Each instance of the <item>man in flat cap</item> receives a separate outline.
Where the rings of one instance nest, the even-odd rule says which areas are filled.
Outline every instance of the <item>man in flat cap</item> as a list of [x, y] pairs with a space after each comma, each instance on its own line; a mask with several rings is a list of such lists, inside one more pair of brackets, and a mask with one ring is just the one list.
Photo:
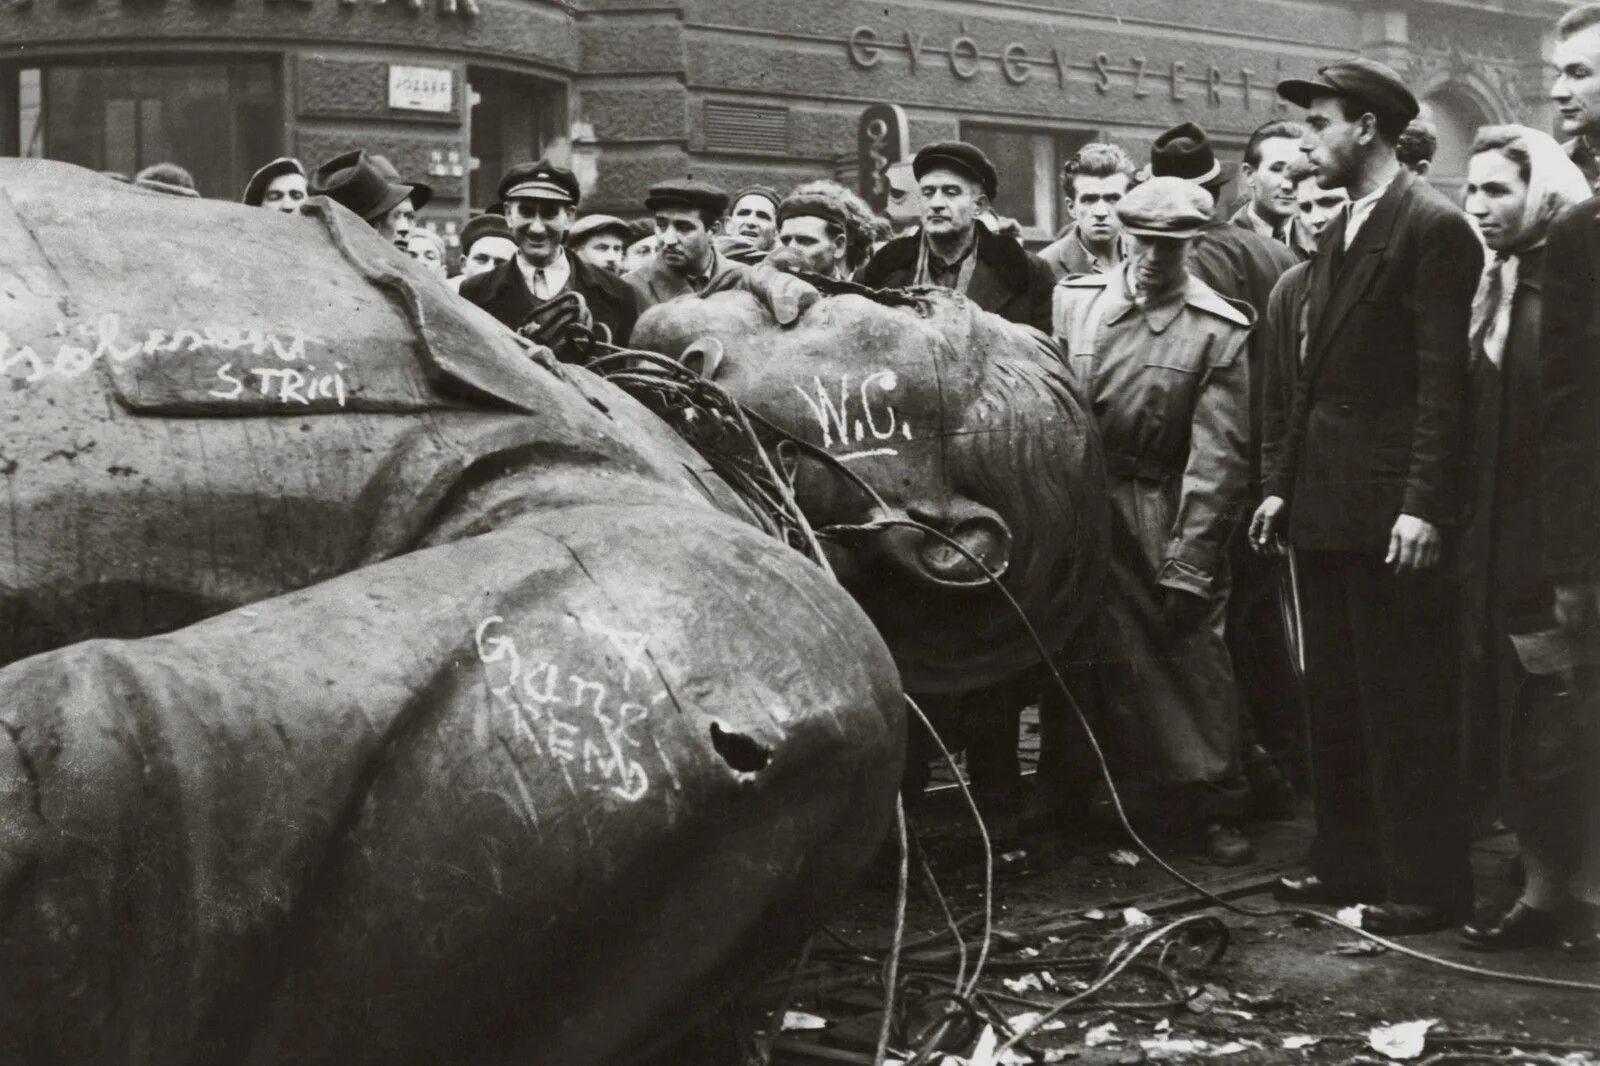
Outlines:
[[734, 193], [728, 221], [729, 232], [749, 242], [760, 256], [764, 256], [776, 245], [777, 227], [776, 214], [782, 198], [775, 189], [764, 185], [749, 185]]
[[1266, 390], [1267, 424], [1284, 426], [1250, 534], [1262, 550], [1286, 536], [1299, 568], [1317, 837], [1310, 853], [1311, 876], [1280, 879], [1279, 898], [1305, 903], [1367, 903], [1363, 926], [1386, 935], [1426, 932], [1469, 918], [1473, 896], [1458, 781], [1459, 729], [1454, 698], [1460, 634], [1453, 562], [1462, 509], [1470, 308], [1483, 263], [1482, 248], [1466, 215], [1398, 162], [1395, 143], [1420, 107], [1392, 69], [1358, 57], [1322, 67], [1316, 79], [1280, 82], [1278, 95], [1307, 110], [1305, 146], [1321, 186], [1347, 188], [1350, 208], [1324, 230], [1310, 272], [1306, 350], [1291, 410], [1284, 417], [1278, 390]]
[[[1273, 561], [1251, 551], [1247, 535], [1248, 517], [1260, 500], [1261, 391], [1267, 354], [1265, 331], [1254, 329], [1247, 345], [1251, 386], [1248, 490], [1239, 497], [1239, 518], [1229, 545], [1231, 584], [1228, 594], [1227, 634], [1252, 738], [1293, 736], [1293, 725], [1301, 718], [1293, 669], [1282, 641], [1277, 573]], [[1189, 245], [1188, 271], [1220, 294], [1247, 309], [1254, 322], [1263, 320], [1275, 283], [1297, 261], [1286, 243], [1219, 217], [1209, 219]], [[1217, 158], [1205, 130], [1190, 121], [1164, 132], [1152, 145], [1151, 175], [1179, 177], [1198, 185], [1218, 201], [1233, 172]], [[1282, 815], [1283, 778], [1253, 738], [1247, 765], [1256, 813]]]
[[922, 201], [921, 231], [891, 240], [856, 275], [855, 281], [878, 289], [932, 284], [961, 292], [982, 309], [1047, 333], [1050, 327], [1050, 303], [1056, 277], [1050, 267], [1015, 241], [993, 234], [977, 220], [997, 193], [999, 177], [994, 165], [979, 148], [963, 142], [940, 142], [921, 148], [911, 163]]
[[564, 241], [574, 222], [581, 193], [575, 174], [546, 160], [512, 166], [502, 178], [497, 192], [516, 243], [516, 255], [501, 267], [462, 282], [460, 293], [512, 328], [549, 347], [562, 359], [579, 358], [579, 348], [572, 343], [571, 324], [590, 325], [619, 347], [627, 345], [639, 310], [634, 292], [616, 276], [567, 253]]
[[590, 265], [620, 277], [624, 249], [631, 239], [630, 224], [615, 216], [603, 214], [591, 214], [579, 218], [568, 232], [565, 242], [569, 251]]
[[624, 280], [636, 290], [641, 310], [684, 294], [702, 294], [738, 287], [745, 275], [745, 266], [719, 254], [714, 245], [715, 228], [726, 212], [729, 200], [727, 193], [712, 184], [688, 179], [661, 182], [649, 188], [644, 205], [653, 214], [658, 251], [651, 262], [624, 275]]
[[510, 262], [515, 255], [517, 247], [513, 233], [503, 216], [496, 213], [485, 212], [469, 219], [460, 232], [461, 272], [447, 283], [458, 292], [461, 285], [469, 278], [490, 272]]
[[[1105, 452], [1113, 527], [1110, 573], [1091, 622], [1063, 653], [1079, 700], [1109, 759], [1120, 789], [1159, 824], [1199, 834], [1212, 861], [1226, 865], [1247, 862], [1253, 850], [1237, 826], [1244, 791], [1239, 762], [1239, 698], [1222, 633], [1228, 575], [1225, 549], [1237, 499], [1247, 480], [1249, 316], [1187, 271], [1189, 245], [1211, 220], [1215, 202], [1197, 183], [1164, 176], [1130, 190], [1117, 206], [1118, 217], [1131, 242], [1128, 257], [1107, 273], [1064, 279], [1054, 291], [1054, 334], [1093, 410]], [[1062, 699], [1047, 686], [1041, 698], [1042, 747], [1039, 780], [1043, 810], [1076, 822], [1087, 813], [1098, 776], [1085, 738]]]
[[417, 199], [427, 200], [427, 187], [404, 182], [385, 158], [354, 149], [334, 157], [317, 169], [312, 180], [311, 193], [332, 199], [358, 215], [398, 249], [408, 254], [408, 243], [415, 216]]
[[804, 271], [837, 280], [848, 279], [847, 263], [849, 236], [846, 210], [836, 199], [820, 191], [790, 193], [777, 208], [778, 240], [781, 247], [792, 250], [804, 260]]
[[249, 206], [263, 207], [287, 214], [297, 214], [300, 204], [304, 202], [308, 193], [308, 182], [304, 167], [298, 160], [290, 157], [280, 157], [263, 166], [251, 176], [242, 196], [242, 202]]

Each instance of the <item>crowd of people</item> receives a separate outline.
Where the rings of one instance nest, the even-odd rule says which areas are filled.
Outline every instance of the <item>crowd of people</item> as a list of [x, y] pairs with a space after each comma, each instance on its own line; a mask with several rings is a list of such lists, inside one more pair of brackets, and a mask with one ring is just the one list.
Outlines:
[[[1104, 601], [1058, 658], [1126, 806], [1145, 824], [1191, 835], [1217, 864], [1250, 861], [1249, 821], [1285, 816], [1308, 790], [1318, 827], [1306, 875], [1282, 878], [1277, 894], [1296, 903], [1363, 904], [1366, 927], [1392, 936], [1456, 926], [1478, 948], [1557, 946], [1591, 957], [1600, 951], [1600, 862], [1595, 815], [1600, 518], [1600, 331], [1594, 327], [1600, 270], [1600, 5], [1580, 6], [1559, 20], [1553, 95], [1568, 142], [1516, 124], [1478, 130], [1461, 204], [1428, 184], [1437, 137], [1399, 75], [1371, 59], [1346, 59], [1276, 88], [1304, 117], [1272, 120], [1253, 133], [1236, 168], [1188, 121], [1159, 136], [1142, 164], [1116, 143], [1083, 146], [1062, 175], [1072, 222], [1036, 255], [993, 209], [1003, 176], [976, 145], [940, 141], [887, 168], [888, 206], [881, 215], [836, 181], [726, 191], [699, 180], [665, 180], [648, 189], [641, 221], [581, 212], [582, 188], [572, 172], [546, 159], [513, 165], [498, 183], [498, 204], [465, 224], [457, 257], [415, 219], [432, 192], [368, 150], [348, 151], [310, 172], [294, 159], [275, 159], [251, 177], [245, 203], [294, 213], [309, 194], [333, 198], [507, 326], [556, 347], [573, 321], [623, 346], [643, 310], [669, 299], [741, 286], [754, 264], [877, 288], [936, 286], [959, 291], [984, 310], [1051, 336], [1095, 417], [1105, 455], [1114, 535]], [[1032, 675], [990, 690], [943, 698], [984, 803], [1032, 833], [1092, 824], [1107, 792], [1070, 697]], [[1499, 818], [1518, 830], [1522, 892], [1510, 907], [1476, 917], [1468, 846], [1475, 824]], [[1023, 790], [1017, 759], [1019, 713], [1039, 705], [1041, 760], [1034, 789]], [[186, 175], [170, 167], [134, 180], [181, 191]], [[1219, 199], [1237, 175], [1238, 204]]]

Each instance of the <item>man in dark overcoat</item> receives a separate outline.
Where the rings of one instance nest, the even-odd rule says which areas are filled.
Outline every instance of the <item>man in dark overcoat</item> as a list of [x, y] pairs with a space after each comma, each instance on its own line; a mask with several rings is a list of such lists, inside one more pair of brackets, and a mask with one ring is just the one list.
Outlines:
[[1345, 186], [1353, 197], [1349, 211], [1324, 231], [1311, 269], [1307, 350], [1278, 462], [1265, 476], [1264, 498], [1252, 521], [1252, 539], [1264, 549], [1283, 531], [1297, 551], [1303, 600], [1306, 683], [1317, 829], [1308, 876], [1280, 879], [1279, 896], [1297, 902], [1366, 903], [1365, 926], [1393, 936], [1441, 929], [1469, 917], [1473, 896], [1457, 777], [1459, 733], [1455, 702], [1459, 613], [1452, 561], [1461, 508], [1470, 307], [1483, 261], [1483, 249], [1464, 213], [1398, 163], [1394, 143], [1420, 107], [1396, 73], [1360, 57], [1323, 67], [1315, 80], [1282, 82], [1279, 95], [1308, 110], [1306, 147], [1321, 186]]

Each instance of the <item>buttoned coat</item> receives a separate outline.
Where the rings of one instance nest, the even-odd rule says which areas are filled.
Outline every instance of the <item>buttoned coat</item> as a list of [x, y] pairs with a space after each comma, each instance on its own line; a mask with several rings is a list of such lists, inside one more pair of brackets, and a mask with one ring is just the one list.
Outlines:
[[[1458, 525], [1463, 502], [1461, 479], [1466, 415], [1470, 306], [1483, 264], [1483, 250], [1465, 215], [1427, 184], [1402, 168], [1345, 250], [1346, 215], [1325, 228], [1311, 267], [1307, 350], [1290, 413], [1266, 416], [1284, 425], [1284, 439], [1263, 491], [1288, 501], [1288, 539], [1300, 548], [1384, 555], [1395, 519], [1403, 512], [1444, 528]], [[1264, 392], [1263, 404], [1279, 402], [1271, 391]]]
[[[627, 346], [640, 309], [634, 292], [618, 277], [592, 265], [569, 253], [567, 258], [571, 268], [570, 289], [584, 297], [595, 323], [605, 325], [611, 333], [611, 342], [620, 346]], [[540, 301], [532, 295], [514, 257], [493, 270], [465, 279], [458, 290], [462, 296], [485, 310], [513, 330], [520, 329]]]
[[[1152, 307], [1138, 308], [1127, 295], [1126, 263], [1108, 273], [1063, 281], [1055, 292], [1055, 333], [1073, 377], [1089, 399], [1105, 451], [1112, 518], [1110, 577], [1089, 629], [1068, 653], [1074, 668], [1092, 671], [1095, 715], [1108, 727], [1114, 759], [1125, 774], [1166, 785], [1226, 780], [1238, 772], [1239, 699], [1222, 633], [1229, 571], [1225, 551], [1235, 500], [1246, 488], [1248, 415], [1247, 315], [1192, 276], [1182, 291]], [[1175, 628], [1162, 617], [1163, 587], [1179, 590], [1210, 601], [1203, 619]]]
[[[981, 223], [976, 225], [976, 262], [966, 296], [981, 308], [1020, 325], [1028, 325], [1048, 334], [1051, 327], [1051, 302], [1056, 280], [1054, 270], [1011, 238], [995, 236]], [[918, 232], [889, 241], [856, 273], [855, 281], [873, 288], [901, 288], [914, 285], [921, 237]]]

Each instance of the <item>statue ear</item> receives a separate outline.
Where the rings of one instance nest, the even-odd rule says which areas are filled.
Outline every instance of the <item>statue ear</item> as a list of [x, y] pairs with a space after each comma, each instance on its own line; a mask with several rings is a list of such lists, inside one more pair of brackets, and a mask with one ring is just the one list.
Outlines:
[[692, 342], [682, 353], [679, 360], [685, 367], [707, 380], [715, 380], [722, 364], [725, 352], [722, 342], [714, 336], [707, 335], [699, 338]]
[[[898, 533], [892, 531], [882, 539], [883, 548], [907, 572], [931, 584], [947, 588], [966, 588], [984, 586], [989, 580], [983, 569], [997, 577], [1003, 576], [1009, 567], [1013, 539], [1007, 523], [992, 509], [965, 498], [956, 498], [944, 514], [923, 519], [928, 525], [944, 533], [945, 537], [904, 527]], [[965, 552], [951, 544], [953, 539]]]

